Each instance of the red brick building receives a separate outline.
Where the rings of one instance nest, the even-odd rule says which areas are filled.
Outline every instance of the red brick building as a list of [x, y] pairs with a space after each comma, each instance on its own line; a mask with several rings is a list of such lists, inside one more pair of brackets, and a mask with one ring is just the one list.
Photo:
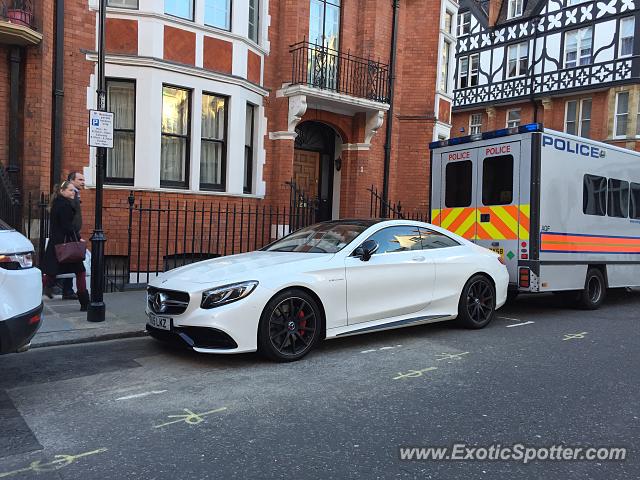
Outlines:
[[[106, 40], [107, 109], [115, 113], [115, 144], [107, 158], [104, 218], [108, 255], [127, 255], [128, 195], [133, 189], [136, 205], [163, 202], [222, 203], [240, 208], [289, 207], [291, 196], [290, 179], [311, 198], [317, 198], [316, 220], [370, 215], [371, 185], [382, 194], [387, 184], [387, 199], [402, 203], [405, 211], [427, 211], [429, 190], [429, 141], [449, 136], [453, 82], [456, 3], [448, 0], [407, 1], [325, 0], [108, 0]], [[0, 18], [0, 92], [12, 100], [0, 101], [0, 162], [23, 197], [48, 191], [70, 171], [81, 171], [86, 175], [88, 190], [83, 195], [84, 237], [92, 232], [95, 150], [87, 146], [88, 110], [96, 106], [97, 46], [96, 33], [98, 0], [42, 1], [18, 2], [26, 14], [19, 23], [14, 12]], [[391, 78], [392, 51], [395, 55], [395, 78]], [[385, 146], [390, 150], [385, 181]], [[393, 108], [392, 129], [386, 129]]]
[[545, 127], [610, 143], [631, 149], [640, 150], [640, 11], [633, 2], [615, 1], [605, 3], [589, 0], [491, 0], [487, 2], [465, 0], [461, 4], [458, 20], [458, 36], [456, 84], [453, 118], [452, 136], [466, 135], [534, 122], [542, 122]]

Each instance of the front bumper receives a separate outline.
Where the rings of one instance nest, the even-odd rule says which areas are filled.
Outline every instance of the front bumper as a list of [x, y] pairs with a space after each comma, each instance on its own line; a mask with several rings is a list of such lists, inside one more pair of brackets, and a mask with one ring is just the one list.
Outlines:
[[0, 354], [12, 353], [17, 351], [28, 345], [30, 341], [36, 333], [42, 323], [41, 314], [44, 305], [40, 304], [38, 307], [25, 313], [0, 322]]

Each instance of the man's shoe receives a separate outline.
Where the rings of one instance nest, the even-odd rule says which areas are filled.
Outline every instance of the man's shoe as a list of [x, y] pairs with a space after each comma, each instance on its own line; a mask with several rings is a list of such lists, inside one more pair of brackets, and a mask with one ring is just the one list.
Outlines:
[[64, 300], [78, 300], [78, 297], [75, 292], [71, 291], [73, 292], [67, 293], [63, 293], [62, 298]]
[[86, 312], [88, 310], [88, 306], [90, 302], [90, 297], [88, 291], [79, 292], [81, 291], [79, 291], [77, 295], [80, 305], [81, 306], [80, 311]]

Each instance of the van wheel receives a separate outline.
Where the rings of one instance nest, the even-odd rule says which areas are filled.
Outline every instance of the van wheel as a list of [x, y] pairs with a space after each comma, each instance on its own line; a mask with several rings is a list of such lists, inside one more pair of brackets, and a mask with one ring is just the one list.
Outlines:
[[457, 320], [459, 324], [467, 328], [476, 329], [482, 328], [489, 324], [493, 317], [495, 312], [495, 290], [489, 279], [482, 275], [474, 275], [464, 286], [459, 302]]
[[605, 299], [606, 293], [606, 285], [604, 277], [601, 271], [596, 268], [590, 268], [587, 272], [584, 289], [579, 292], [578, 303], [581, 308], [589, 310], [594, 310], [599, 308]]

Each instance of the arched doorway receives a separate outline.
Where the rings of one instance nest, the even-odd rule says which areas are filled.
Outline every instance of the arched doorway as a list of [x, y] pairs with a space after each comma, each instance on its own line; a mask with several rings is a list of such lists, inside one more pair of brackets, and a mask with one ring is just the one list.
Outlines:
[[297, 136], [295, 142], [293, 173], [293, 178], [296, 184], [309, 197], [315, 199], [317, 203], [316, 212], [316, 221], [330, 220], [332, 216], [333, 202], [334, 168], [336, 133], [332, 128], [322, 123], [313, 121], [308, 121], [300, 124], [296, 127]]

